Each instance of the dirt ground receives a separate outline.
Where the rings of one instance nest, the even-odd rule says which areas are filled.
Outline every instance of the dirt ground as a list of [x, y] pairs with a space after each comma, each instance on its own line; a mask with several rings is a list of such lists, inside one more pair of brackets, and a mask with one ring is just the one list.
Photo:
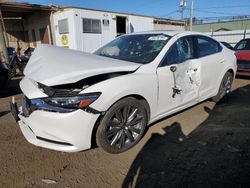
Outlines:
[[10, 86], [0, 93], [0, 181], [0, 187], [6, 188], [11, 187], [85, 187], [87, 188], [96, 187], [188, 187], [192, 188], [199, 187], [250, 187], [250, 79], [236, 79], [234, 83], [232, 95], [229, 101], [220, 104], [216, 104], [210, 101], [206, 101], [191, 108], [154, 124], [148, 130], [145, 136], [136, 147], [125, 153], [117, 155], [108, 154], [104, 152], [99, 148], [95, 148], [87, 151], [75, 153], [64, 153], [37, 147], [30, 144], [24, 139], [18, 126], [12, 118], [9, 109], [10, 96], [15, 95], [18, 102], [20, 105], [21, 95], [18, 86], [19, 79], [12, 80]]

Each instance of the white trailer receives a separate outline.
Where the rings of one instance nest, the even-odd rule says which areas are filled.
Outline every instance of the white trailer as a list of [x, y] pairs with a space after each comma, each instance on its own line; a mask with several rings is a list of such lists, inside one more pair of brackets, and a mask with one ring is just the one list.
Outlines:
[[130, 14], [112, 12], [89, 9], [75, 8], [67, 8], [58, 11], [53, 14], [53, 19], [55, 27], [55, 39], [56, 45], [67, 48], [74, 49], [86, 52], [93, 52], [101, 46], [109, 42], [118, 36], [123, 34], [135, 32], [153, 30], [154, 28], [154, 17], [145, 16]]

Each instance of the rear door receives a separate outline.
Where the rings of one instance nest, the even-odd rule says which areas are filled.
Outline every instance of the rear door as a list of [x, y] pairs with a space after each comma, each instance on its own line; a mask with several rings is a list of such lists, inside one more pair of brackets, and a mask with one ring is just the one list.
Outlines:
[[209, 37], [197, 35], [196, 37], [195, 35], [195, 54], [196, 58], [200, 63], [200, 70], [201, 78], [199, 91], [200, 99], [201, 100], [205, 99], [212, 96], [216, 91], [220, 82], [219, 78], [220, 79], [223, 69], [225, 65], [226, 61], [225, 57], [223, 56], [222, 49], [221, 45], [216, 41]]
[[192, 36], [187, 36], [179, 39], [171, 46], [166, 55], [162, 61], [160, 66], [157, 70], [159, 89], [158, 109], [159, 115], [164, 114], [177, 108], [188, 104], [189, 103], [193, 103], [197, 100], [199, 96], [200, 74], [200, 65], [198, 61], [194, 57], [194, 40]]

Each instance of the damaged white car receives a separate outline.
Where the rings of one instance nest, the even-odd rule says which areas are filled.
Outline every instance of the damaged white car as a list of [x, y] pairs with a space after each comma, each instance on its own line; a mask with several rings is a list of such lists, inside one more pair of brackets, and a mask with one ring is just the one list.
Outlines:
[[42, 45], [35, 50], [24, 72], [25, 76], [19, 84], [24, 95], [21, 108], [17, 108], [14, 99], [11, 105], [12, 113], [18, 123], [25, 138], [31, 143], [41, 147], [67, 152], [74, 152], [89, 149], [95, 143], [109, 153], [118, 153], [123, 152], [134, 146], [143, 136], [148, 125], [162, 118], [182, 110], [209, 98], [218, 101], [229, 94], [236, 71], [236, 59], [234, 53], [209, 36], [194, 32], [161, 31], [138, 33], [121, 36], [98, 50], [93, 55], [77, 51], [46, 45]]

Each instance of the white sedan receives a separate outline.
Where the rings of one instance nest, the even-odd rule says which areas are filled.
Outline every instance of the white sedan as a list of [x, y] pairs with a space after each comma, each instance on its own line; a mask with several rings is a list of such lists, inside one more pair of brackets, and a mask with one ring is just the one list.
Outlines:
[[95, 142], [105, 151], [111, 153], [118, 153], [126, 151], [135, 145], [143, 136], [148, 125], [158, 120], [196, 104], [204, 100], [211, 98], [216, 102], [228, 96], [236, 71], [236, 59], [233, 51], [229, 50], [216, 40], [200, 33], [192, 32], [168, 31], [154, 31], [130, 34], [119, 37], [98, 50], [93, 54], [46, 45], [42, 45], [36, 49], [28, 63], [24, 72], [25, 76], [19, 84], [24, 95], [21, 107], [17, 109], [14, 99], [11, 105], [12, 113], [19, 124], [22, 132], [26, 139], [31, 143], [38, 146], [66, 152], [74, 152], [89, 149]]

